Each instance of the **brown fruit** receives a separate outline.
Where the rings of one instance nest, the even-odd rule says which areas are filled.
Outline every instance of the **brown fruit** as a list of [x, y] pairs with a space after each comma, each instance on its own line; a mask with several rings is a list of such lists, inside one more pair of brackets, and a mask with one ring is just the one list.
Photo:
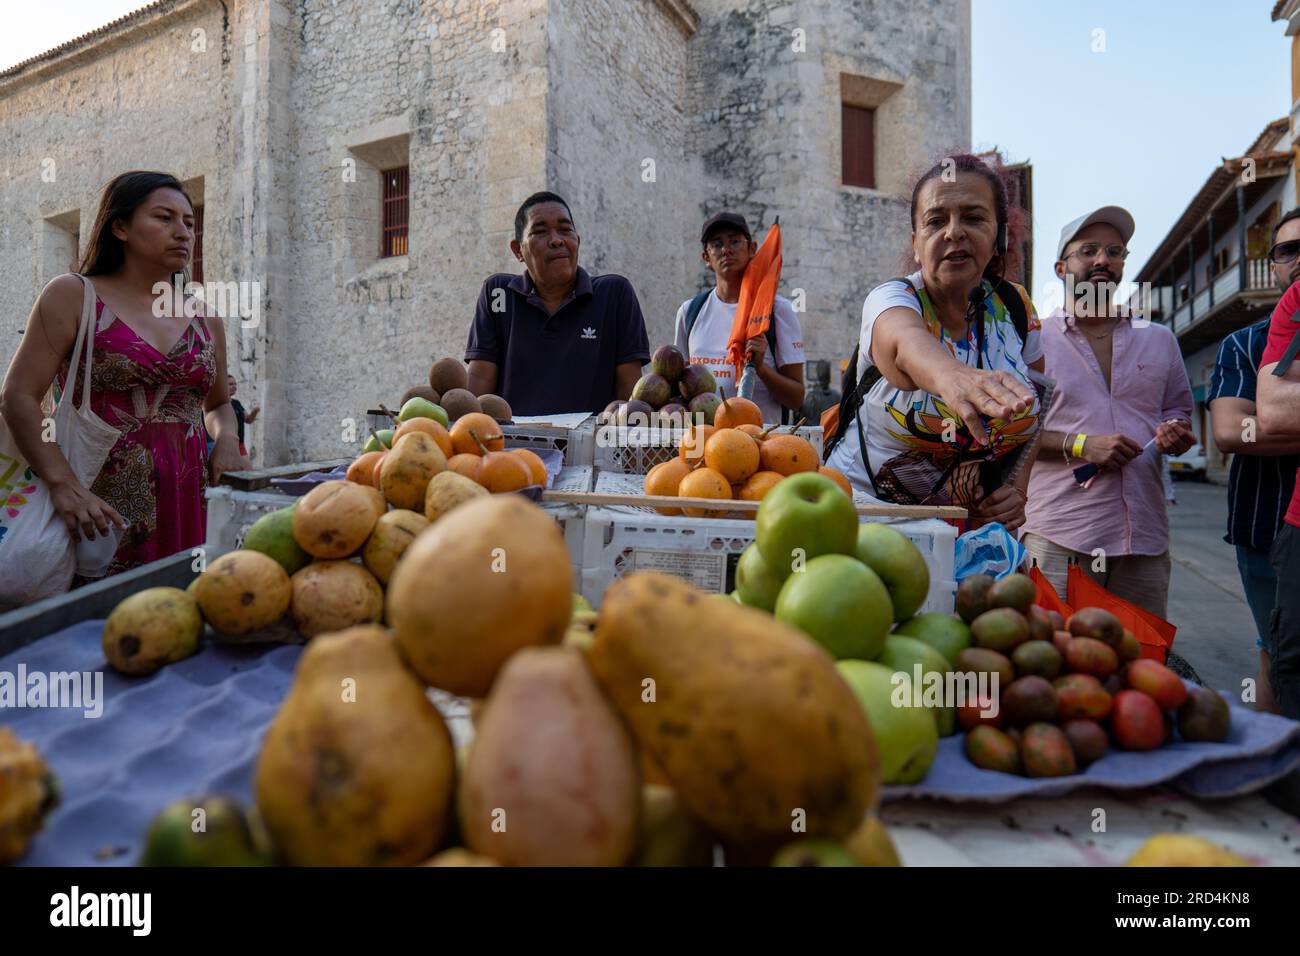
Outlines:
[[1087, 637], [1099, 640], [1114, 648], [1119, 648], [1123, 635], [1123, 626], [1117, 617], [1105, 609], [1094, 607], [1087, 607], [1078, 610], [1072, 615], [1067, 623], [1066, 629], [1075, 637]]
[[439, 422], [433, 419], [416, 417], [403, 422], [395, 430], [393, 440], [395, 446], [403, 435], [418, 431], [429, 434], [435, 441], [445, 457], [450, 457], [454, 454], [454, 450], [449, 431]]
[[1010, 656], [1020, 677], [1033, 675], [1052, 680], [1059, 675], [1064, 665], [1063, 656], [1049, 641], [1032, 640], [1019, 645]]
[[1065, 659], [1067, 667], [1071, 672], [1088, 674], [1103, 679], [1116, 671], [1119, 665], [1118, 657], [1111, 646], [1097, 639], [1086, 637], [1075, 637], [1068, 644], [1065, 651]]
[[1070, 674], [1055, 680], [1054, 685], [1059, 701], [1057, 718], [1062, 721], [1077, 718], [1096, 720], [1102, 720], [1109, 714], [1112, 706], [1112, 697], [1095, 677], [1085, 674]]
[[713, 425], [719, 429], [734, 428], [742, 424], [751, 424], [760, 426], [764, 424], [762, 412], [758, 405], [750, 400], [738, 397], [724, 398], [714, 414]]
[[[645, 495], [677, 497], [680, 482], [691, 470], [686, 461], [678, 456], [651, 467], [645, 476], [644, 485]], [[680, 515], [682, 510], [676, 508], [657, 508], [658, 513], [666, 515]]]
[[990, 608], [1013, 608], [1023, 615], [1027, 615], [1036, 597], [1036, 587], [1032, 579], [1023, 574], [1014, 573], [995, 581], [988, 591], [987, 596]]
[[1010, 659], [1002, 654], [991, 650], [979, 648], [966, 648], [959, 652], [953, 666], [953, 670], [959, 673], [980, 673], [997, 674], [999, 683], [998, 688], [1004, 688], [1010, 685], [1015, 678], [1014, 669]]
[[1024, 772], [1020, 753], [1016, 741], [1002, 731], [992, 726], [982, 725], [974, 728], [968, 733], [964, 741], [964, 750], [971, 763], [982, 769], [1018, 775]]
[[358, 625], [381, 622], [384, 606], [384, 595], [379, 583], [365, 567], [346, 560], [328, 560], [313, 562], [291, 576], [292, 592], [291, 612], [297, 630], [308, 638], [328, 632], [341, 631]]
[[398, 408], [402, 407], [411, 397], [422, 397], [428, 400], [434, 404], [440, 404], [440, 393], [431, 387], [425, 386], [413, 386], [406, 391], [402, 396], [398, 404]]
[[1024, 728], [1021, 744], [1021, 753], [1026, 773], [1029, 777], [1056, 777], [1077, 773], [1077, 765], [1073, 750], [1067, 737], [1061, 729], [1050, 723], [1034, 723]]
[[740, 500], [755, 501], [761, 501], [766, 494], [784, 477], [776, 472], [768, 471], [759, 471], [749, 478], [741, 487], [740, 492], [737, 496]]
[[485, 414], [480, 401], [472, 392], [462, 388], [458, 388], [444, 392], [441, 404], [453, 424], [460, 419], [471, 414]]
[[704, 453], [705, 465], [722, 475], [729, 484], [740, 484], [744, 482], [759, 470], [760, 454], [758, 444], [749, 436], [733, 428], [718, 428], [706, 439]]
[[415, 537], [429, 525], [429, 518], [412, 510], [396, 509], [386, 513], [380, 517], [362, 549], [362, 559], [366, 567], [382, 585], [386, 585], [396, 564]]
[[333, 480], [318, 484], [299, 500], [293, 510], [292, 523], [293, 537], [300, 547], [311, 555], [321, 558], [344, 558], [356, 552], [370, 535], [378, 516], [372, 494], [359, 485], [343, 480]]
[[553, 517], [519, 495], [488, 496], [465, 502], [440, 518], [408, 548], [393, 574], [388, 587], [388, 617], [401, 648], [412, 669], [429, 684], [462, 696], [485, 696], [503, 662], [521, 647], [559, 643], [563, 638], [573, 611], [573, 576], [566, 543]]
[[465, 453], [452, 455], [448, 460], [447, 469], [463, 476], [478, 483], [482, 465], [482, 455]]
[[1129, 663], [1125, 669], [1124, 678], [1128, 687], [1142, 692], [1153, 698], [1164, 712], [1178, 710], [1188, 700], [1188, 690], [1181, 678], [1165, 665], [1151, 659], [1140, 659]]
[[956, 595], [956, 611], [965, 623], [970, 624], [990, 608], [987, 595], [996, 579], [984, 574], [974, 574], [963, 579], [958, 587]]
[[377, 460], [385, 453], [378, 451], [365, 453], [357, 457], [348, 468], [345, 475], [346, 480], [371, 486]]
[[821, 466], [818, 470], [821, 474], [825, 475], [830, 478], [852, 499], [853, 495], [852, 486], [846, 477], [836, 469], [825, 466]]
[[436, 361], [431, 368], [429, 379], [430, 387], [444, 397], [448, 391], [455, 389], [466, 389], [468, 384], [468, 377], [466, 368], [460, 360], [447, 356]]
[[1023, 614], [1011, 608], [1001, 607], [989, 610], [977, 617], [970, 625], [972, 638], [976, 646], [1009, 655], [1014, 649], [1029, 638], [1029, 625]]
[[499, 423], [506, 423], [511, 421], [513, 413], [511, 408], [504, 398], [491, 394], [484, 394], [477, 398], [483, 413], [490, 416]]
[[422, 509], [429, 481], [446, 467], [447, 460], [436, 440], [422, 431], [412, 431], [397, 440], [380, 467], [380, 484], [384, 497], [397, 508], [412, 510]]
[[1049, 722], [1056, 719], [1059, 703], [1058, 693], [1046, 679], [1036, 676], [1026, 676], [1016, 680], [1001, 691], [1001, 707], [1009, 724], [1023, 726], [1038, 722]]
[[1077, 765], [1083, 767], [1102, 758], [1108, 749], [1108, 736], [1103, 728], [1095, 721], [1083, 719], [1073, 719], [1063, 723], [1062, 728], [1074, 752]]
[[530, 449], [522, 448], [509, 449], [509, 453], [519, 456], [528, 466], [530, 478], [530, 485], [539, 486], [545, 488], [548, 483], [548, 473], [545, 465], [537, 454]]
[[457, 454], [484, 455], [484, 446], [489, 451], [502, 451], [504, 447], [504, 438], [496, 421], [483, 413], [469, 413], [454, 422], [450, 432], [454, 449]]
[[791, 434], [770, 435], [760, 446], [760, 468], [765, 471], [772, 471], [785, 476], [807, 471], [819, 471], [820, 460], [812, 444], [802, 437]]
[[1122, 690], [1115, 696], [1110, 717], [1111, 728], [1116, 742], [1125, 749], [1142, 751], [1156, 749], [1164, 743], [1166, 736], [1165, 716], [1156, 702], [1146, 694], [1135, 690]]
[[[722, 474], [708, 467], [701, 467], [694, 470], [682, 479], [678, 488], [678, 497], [689, 497], [732, 500], [731, 486]], [[723, 513], [727, 509], [711, 509], [695, 507], [682, 508], [686, 516], [701, 517]]]
[[1224, 698], [1210, 688], [1200, 687], [1191, 691], [1186, 702], [1178, 711], [1177, 724], [1179, 733], [1184, 740], [1222, 742], [1228, 738], [1230, 723], [1230, 709]]

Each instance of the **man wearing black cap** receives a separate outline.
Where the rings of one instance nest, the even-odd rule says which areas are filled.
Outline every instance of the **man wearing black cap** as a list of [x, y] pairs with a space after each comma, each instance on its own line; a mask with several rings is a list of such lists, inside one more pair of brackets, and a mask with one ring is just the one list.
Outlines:
[[[737, 395], [733, 367], [727, 359], [727, 350], [744, 274], [757, 249], [745, 219], [737, 213], [720, 212], [706, 220], [701, 234], [702, 260], [716, 275], [715, 287], [684, 302], [677, 312], [674, 342], [693, 364], [705, 364], [718, 382], [719, 393], [728, 398]], [[762, 411], [765, 423], [790, 421], [790, 411], [800, 409], [804, 398], [803, 364], [804, 360], [801, 325], [789, 299], [776, 295], [770, 334], [749, 339], [746, 352], [755, 359], [758, 377], [752, 398]]]
[[482, 286], [465, 353], [469, 388], [476, 396], [491, 392], [504, 398], [518, 416], [602, 410], [615, 398], [627, 399], [650, 356], [644, 320], [635, 291], [626, 277], [610, 274], [592, 276], [577, 264], [580, 240], [567, 202], [552, 192], [539, 192], [527, 197], [516, 214], [511, 252], [526, 268], [522, 275], [494, 274]]

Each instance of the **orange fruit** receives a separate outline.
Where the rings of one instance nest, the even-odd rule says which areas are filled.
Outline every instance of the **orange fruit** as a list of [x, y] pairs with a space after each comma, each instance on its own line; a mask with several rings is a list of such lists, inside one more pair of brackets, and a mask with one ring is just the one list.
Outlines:
[[704, 462], [706, 466], [721, 473], [730, 484], [741, 484], [759, 470], [760, 452], [758, 443], [750, 436], [736, 429], [728, 428], [719, 428], [705, 441]]
[[381, 490], [380, 477], [380, 468], [389, 451], [385, 450], [376, 453], [378, 457], [373, 460], [373, 470], [370, 482], [374, 487]]
[[455, 454], [448, 458], [447, 470], [453, 471], [477, 482], [479, 481], [483, 460], [481, 455], [467, 454]]
[[818, 470], [822, 474], [832, 479], [852, 500], [853, 494], [852, 486], [845, 476], [839, 470], [826, 466], [821, 466]]
[[489, 416], [480, 412], [472, 412], [462, 416], [454, 422], [450, 432], [454, 454], [484, 455], [480, 442], [490, 451], [502, 451], [504, 447], [504, 437], [497, 422]]
[[546, 466], [537, 454], [529, 449], [522, 448], [510, 449], [509, 453], [517, 455], [525, 462], [530, 472], [530, 484], [546, 487], [548, 483], [548, 478]]
[[[676, 457], [652, 467], [645, 477], [644, 490], [646, 495], [667, 496], [676, 496], [681, 481], [691, 470], [691, 466], [682, 458]], [[661, 515], [680, 515], [682, 510], [675, 508], [655, 508]]]
[[776, 472], [767, 470], [760, 470], [746, 481], [737, 497], [742, 500], [751, 501], [761, 501], [766, 493], [781, 480], [784, 476]]
[[532, 476], [528, 465], [522, 457], [509, 452], [495, 451], [483, 456], [479, 481], [490, 493], [500, 493], [520, 490], [532, 483]]
[[[678, 487], [679, 497], [692, 497], [731, 500], [731, 486], [723, 475], [712, 468], [700, 467], [683, 477]], [[724, 512], [727, 509], [683, 508], [684, 515], [699, 517]]]
[[439, 422], [428, 418], [413, 418], [401, 423], [394, 432], [393, 441], [394, 446], [398, 439], [407, 434], [418, 431], [428, 434], [433, 438], [445, 457], [449, 458], [455, 453], [449, 431]]
[[707, 424], [697, 423], [684, 431], [679, 446], [679, 454], [681, 458], [693, 467], [701, 463], [703, 459], [704, 448], [708, 438], [714, 433], [715, 427]]
[[789, 434], [771, 435], [761, 443], [761, 468], [765, 471], [773, 471], [785, 476], [802, 472], [817, 471], [820, 465], [820, 460], [812, 444], [800, 436]]
[[724, 399], [715, 412], [713, 424], [718, 428], [735, 428], [743, 424], [763, 425], [763, 416], [759, 407], [750, 400], [738, 397]]
[[376, 461], [384, 452], [374, 451], [365, 453], [356, 458], [348, 468], [345, 476], [346, 480], [369, 485], [371, 481]]
[[744, 432], [752, 437], [756, 440], [760, 440], [764, 433], [764, 428], [760, 425], [746, 423], [741, 425], [737, 426], [737, 430]]

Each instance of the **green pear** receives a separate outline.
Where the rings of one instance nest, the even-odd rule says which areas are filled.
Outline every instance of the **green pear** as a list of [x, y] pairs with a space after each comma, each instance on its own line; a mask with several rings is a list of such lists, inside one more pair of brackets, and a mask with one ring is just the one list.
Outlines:
[[449, 416], [445, 409], [424, 397], [417, 396], [409, 399], [402, 405], [397, 417], [398, 422], [403, 422], [415, 418], [429, 418], [437, 421], [445, 427], [449, 425]]

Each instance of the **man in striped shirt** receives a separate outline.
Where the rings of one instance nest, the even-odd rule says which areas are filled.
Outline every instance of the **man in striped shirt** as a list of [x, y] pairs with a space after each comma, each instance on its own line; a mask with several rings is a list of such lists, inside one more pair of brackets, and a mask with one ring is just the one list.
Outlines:
[[[1257, 709], [1277, 712], [1269, 681], [1269, 621], [1278, 583], [1268, 556], [1294, 489], [1300, 458], [1300, 437], [1261, 435], [1255, 418], [1257, 371], [1267, 343], [1270, 317], [1227, 336], [1221, 344], [1212, 377], [1208, 399], [1215, 445], [1223, 452], [1234, 454], [1229, 476], [1227, 532], [1223, 540], [1235, 546], [1240, 577], [1256, 626], [1260, 661], [1256, 701]], [[1300, 239], [1300, 218], [1291, 222]]]

